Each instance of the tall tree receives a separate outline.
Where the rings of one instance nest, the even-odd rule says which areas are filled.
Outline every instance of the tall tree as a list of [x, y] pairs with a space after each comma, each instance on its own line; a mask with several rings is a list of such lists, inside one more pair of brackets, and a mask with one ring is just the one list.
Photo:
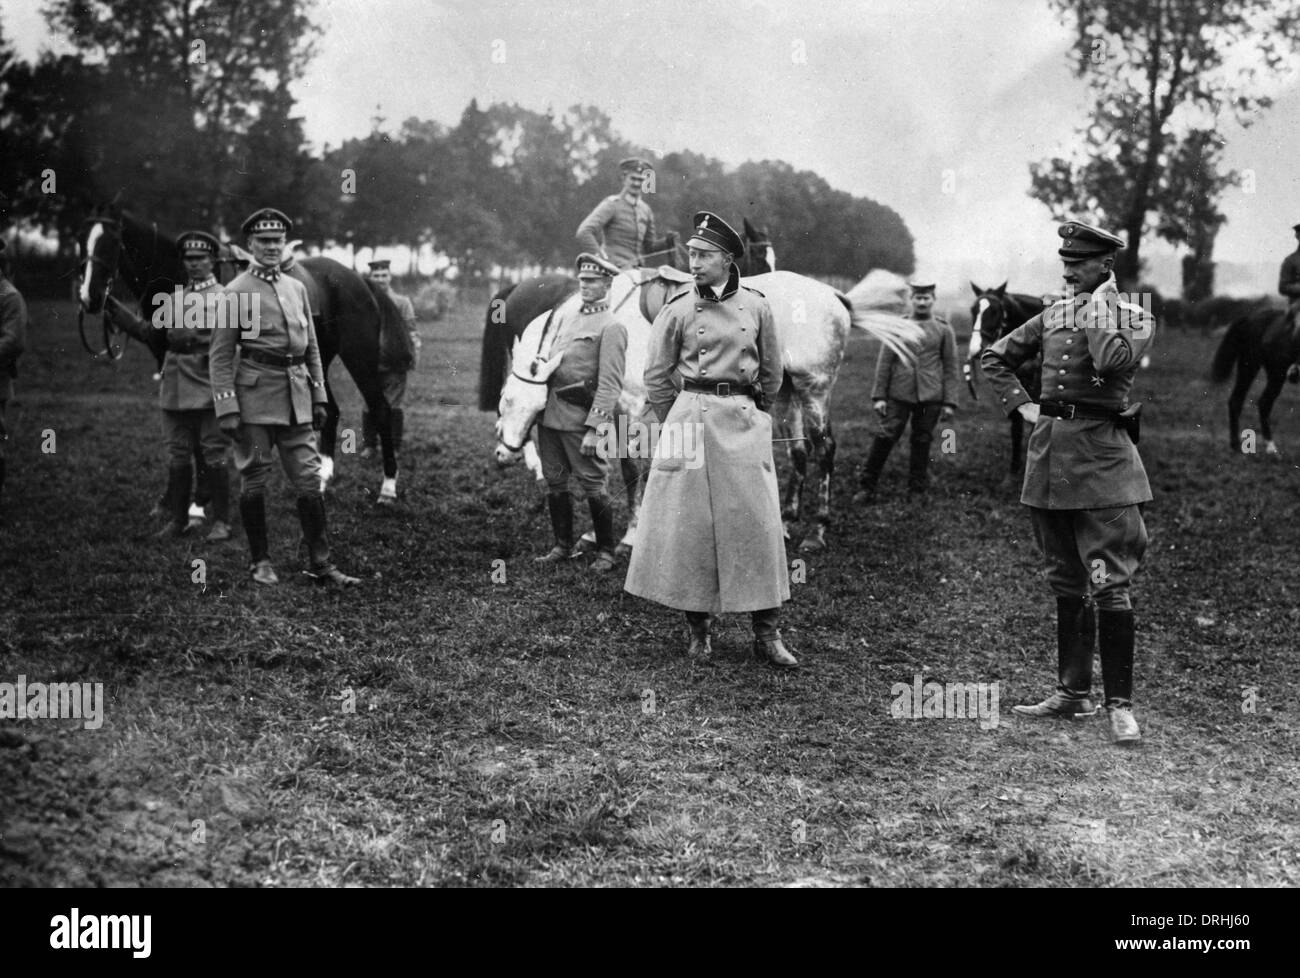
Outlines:
[[1081, 128], [1075, 153], [1031, 164], [1032, 195], [1046, 203], [1058, 218], [1086, 212], [1124, 231], [1129, 244], [1116, 263], [1116, 276], [1129, 287], [1139, 279], [1141, 242], [1153, 212], [1158, 220], [1178, 208], [1185, 181], [1172, 177], [1169, 162], [1185, 150], [1183, 144], [1192, 130], [1214, 128], [1228, 112], [1244, 127], [1273, 102], [1260, 78], [1261, 71], [1281, 71], [1300, 42], [1300, 1], [1285, 0], [1047, 0], [1075, 32], [1076, 75], [1086, 78], [1096, 103], [1090, 118]]

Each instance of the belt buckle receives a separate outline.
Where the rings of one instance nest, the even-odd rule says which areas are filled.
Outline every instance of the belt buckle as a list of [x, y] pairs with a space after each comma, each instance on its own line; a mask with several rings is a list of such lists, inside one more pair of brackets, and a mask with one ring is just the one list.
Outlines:
[[729, 382], [722, 382], [718, 384], [717, 383], [716, 392], [718, 396], [730, 396], [731, 392], [731, 386]]
[[1064, 413], [1062, 413], [1061, 417], [1068, 420], [1075, 420], [1077, 411], [1076, 405], [1071, 404], [1061, 406]]

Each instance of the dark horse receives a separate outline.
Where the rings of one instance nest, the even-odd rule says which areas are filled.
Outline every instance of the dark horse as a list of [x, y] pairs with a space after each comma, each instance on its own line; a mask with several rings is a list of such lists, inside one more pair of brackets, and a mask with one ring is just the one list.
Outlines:
[[1239, 428], [1241, 410], [1247, 394], [1259, 370], [1263, 368], [1266, 375], [1266, 385], [1257, 402], [1264, 454], [1278, 454], [1270, 422], [1271, 409], [1282, 389], [1289, 367], [1300, 359], [1300, 323], [1296, 322], [1297, 312], [1264, 307], [1256, 309], [1237, 319], [1229, 326], [1214, 356], [1211, 373], [1214, 383], [1226, 381], [1236, 370], [1236, 379], [1228, 401], [1230, 451], [1250, 453], [1253, 449], [1253, 437]]
[[[497, 411], [504, 383], [510, 369], [509, 358], [514, 343], [533, 319], [552, 310], [577, 291], [577, 280], [565, 273], [547, 273], [503, 288], [491, 298], [486, 312], [480, 362], [479, 387], [479, 408], [483, 411]], [[736, 260], [741, 276], [755, 275], [774, 270], [771, 243], [768, 235], [744, 219], [746, 252]], [[641, 483], [645, 474], [644, 461], [623, 457], [619, 463], [629, 507], [635, 513]], [[672, 259], [671, 267], [683, 272], [685, 265], [674, 235], [669, 235], [670, 248], [647, 258], [664, 256]], [[624, 541], [617, 549], [621, 555], [630, 549]], [[688, 285], [689, 277], [683, 276], [682, 289]]]
[[[379, 381], [380, 337], [406, 333], [393, 300], [366, 279], [332, 259], [317, 257], [303, 259], [287, 271], [307, 284], [328, 396], [327, 421], [319, 435], [323, 483], [331, 479], [339, 410], [327, 377], [334, 357], [341, 357], [376, 423], [382, 441], [384, 480], [378, 501], [390, 502], [395, 498], [397, 469], [388, 409]], [[175, 238], [128, 212], [115, 209], [90, 216], [85, 247], [86, 265], [80, 288], [79, 299], [83, 316], [99, 314], [144, 341], [161, 367], [167, 344], [161, 330], [149, 328], [158, 294], [168, 294], [187, 281]], [[113, 292], [120, 278], [139, 303], [135, 311]], [[106, 341], [112, 334], [106, 327]]]
[[[1042, 298], [1026, 294], [1006, 293], [1006, 282], [994, 289], [982, 289], [972, 282], [971, 286], [975, 296], [971, 309], [972, 329], [968, 354], [963, 369], [972, 397], [978, 399], [973, 379], [973, 368], [977, 363], [981, 350], [991, 345], [1042, 311], [1045, 306]], [[1011, 454], [1009, 472], [1013, 475], [1019, 471], [1023, 461], [1024, 421], [1019, 412], [1010, 414]], [[1041, 393], [1041, 355], [1021, 366], [1015, 373], [1027, 392], [1037, 403]]]

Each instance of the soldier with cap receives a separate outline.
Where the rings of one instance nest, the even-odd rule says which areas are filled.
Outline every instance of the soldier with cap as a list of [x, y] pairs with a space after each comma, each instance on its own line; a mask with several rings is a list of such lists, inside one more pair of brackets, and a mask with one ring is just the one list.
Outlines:
[[231, 328], [216, 330], [211, 349], [212, 396], [221, 427], [235, 439], [235, 462], [241, 476], [240, 512], [250, 547], [252, 580], [263, 585], [279, 583], [269, 557], [265, 492], [273, 448], [277, 449], [285, 474], [298, 493], [297, 508], [310, 559], [309, 575], [319, 582], [354, 586], [358, 580], [339, 571], [330, 560], [326, 515], [320, 480], [320, 459], [315, 432], [325, 423], [327, 398], [318, 347], [305, 285], [281, 271], [281, 261], [291, 221], [278, 210], [267, 208], [256, 211], [241, 225], [254, 261], [226, 287], [241, 303], [239, 319], [252, 314], [257, 328], [241, 331]]
[[[410, 299], [393, 291], [391, 283], [391, 261], [386, 259], [368, 262], [370, 280], [383, 289], [398, 308], [409, 339], [410, 348], [391, 349], [394, 344], [381, 342], [379, 373], [382, 391], [391, 411], [391, 429], [394, 441], [394, 452], [400, 452], [404, 433], [404, 410], [402, 406], [407, 382], [407, 372], [418, 367], [418, 355], [421, 344], [414, 307]], [[378, 432], [368, 411], [363, 411], [363, 448], [360, 454], [361, 458], [372, 458], [378, 446]]]
[[23, 297], [10, 280], [9, 263], [4, 239], [0, 238], [0, 508], [3, 502], [2, 496], [6, 473], [6, 444], [8, 437], [5, 419], [7, 403], [13, 396], [13, 380], [17, 375], [16, 364], [26, 345], [27, 309]]
[[[1288, 301], [1287, 318], [1291, 325], [1293, 339], [1300, 339], [1300, 222], [1292, 226], [1298, 244], [1297, 249], [1284, 258], [1280, 268], [1278, 290]], [[1300, 364], [1293, 364], [1288, 371], [1288, 380], [1294, 383], [1300, 379]]]
[[591, 568], [594, 573], [606, 573], [615, 567], [613, 512], [607, 489], [608, 460], [600, 454], [600, 426], [614, 423], [615, 413], [622, 390], [628, 330], [612, 313], [606, 296], [619, 268], [595, 255], [584, 253], [576, 261], [581, 305], [556, 312], [550, 328], [555, 331], [549, 358], [562, 354], [563, 358], [548, 380], [547, 402], [538, 427], [537, 447], [547, 486], [547, 502], [556, 545], [536, 562], [550, 565], [576, 556], [570, 478], [575, 475], [588, 504], [596, 537], [597, 555]]
[[[1148, 310], [1120, 299], [1111, 269], [1122, 238], [1074, 220], [1059, 227], [1066, 296], [985, 350], [980, 364], [1007, 412], [1017, 411], [1032, 425], [1021, 502], [1029, 507], [1034, 533], [1045, 558], [1048, 581], [1057, 599], [1058, 683], [1056, 691], [1040, 704], [1013, 708], [1021, 716], [1075, 718], [1096, 713], [1091, 696], [1094, 640], [1099, 643], [1104, 693], [1112, 740], [1118, 744], [1137, 744], [1141, 735], [1131, 707], [1135, 633], [1130, 586], [1148, 544], [1141, 506], [1153, 498], [1137, 447], [1137, 405], [1129, 407], [1128, 396], [1141, 359], [1151, 345], [1155, 324]], [[1017, 367], [1042, 353], [1042, 402], [1034, 405], [1014, 375]]]
[[632, 156], [619, 162], [623, 185], [621, 192], [607, 197], [582, 221], [575, 238], [582, 252], [595, 254], [611, 262], [621, 270], [641, 265], [644, 256], [658, 254], [676, 246], [676, 236], [671, 233], [661, 241], [655, 239], [655, 215], [641, 196], [646, 172], [652, 168], [647, 160]]
[[956, 407], [959, 385], [959, 364], [954, 329], [945, 319], [933, 313], [936, 286], [932, 280], [911, 281], [911, 317], [921, 328], [923, 335], [914, 365], [907, 365], [891, 348], [882, 348], [878, 361], [873, 390], [873, 407], [881, 419], [881, 434], [875, 437], [860, 479], [861, 491], [855, 495], [854, 502], [860, 505], [874, 502], [877, 484], [890, 453], [910, 421], [909, 495], [918, 496], [926, 491], [933, 433], [937, 424], [950, 422]]
[[703, 210], [694, 215], [695, 232], [686, 245], [695, 285], [664, 304], [652, 327], [645, 378], [648, 401], [660, 424], [625, 587], [630, 593], [685, 612], [691, 635], [688, 655], [710, 656], [712, 618], [723, 612], [751, 612], [755, 657], [781, 669], [799, 666], [778, 632], [780, 607], [790, 594], [779, 497], [772, 451], [771, 407], [782, 381], [782, 354], [769, 303], [760, 291], [741, 285], [734, 259], [744, 251], [743, 239], [717, 215]]

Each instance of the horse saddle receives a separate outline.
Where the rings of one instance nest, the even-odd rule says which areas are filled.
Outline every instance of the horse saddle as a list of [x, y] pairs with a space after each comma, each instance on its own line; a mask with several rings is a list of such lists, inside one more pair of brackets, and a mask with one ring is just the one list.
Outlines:
[[653, 277], [645, 279], [640, 288], [640, 313], [647, 322], [653, 322], [658, 313], [669, 299], [694, 283], [694, 277], [688, 272], [683, 272], [666, 265], [658, 268]]

